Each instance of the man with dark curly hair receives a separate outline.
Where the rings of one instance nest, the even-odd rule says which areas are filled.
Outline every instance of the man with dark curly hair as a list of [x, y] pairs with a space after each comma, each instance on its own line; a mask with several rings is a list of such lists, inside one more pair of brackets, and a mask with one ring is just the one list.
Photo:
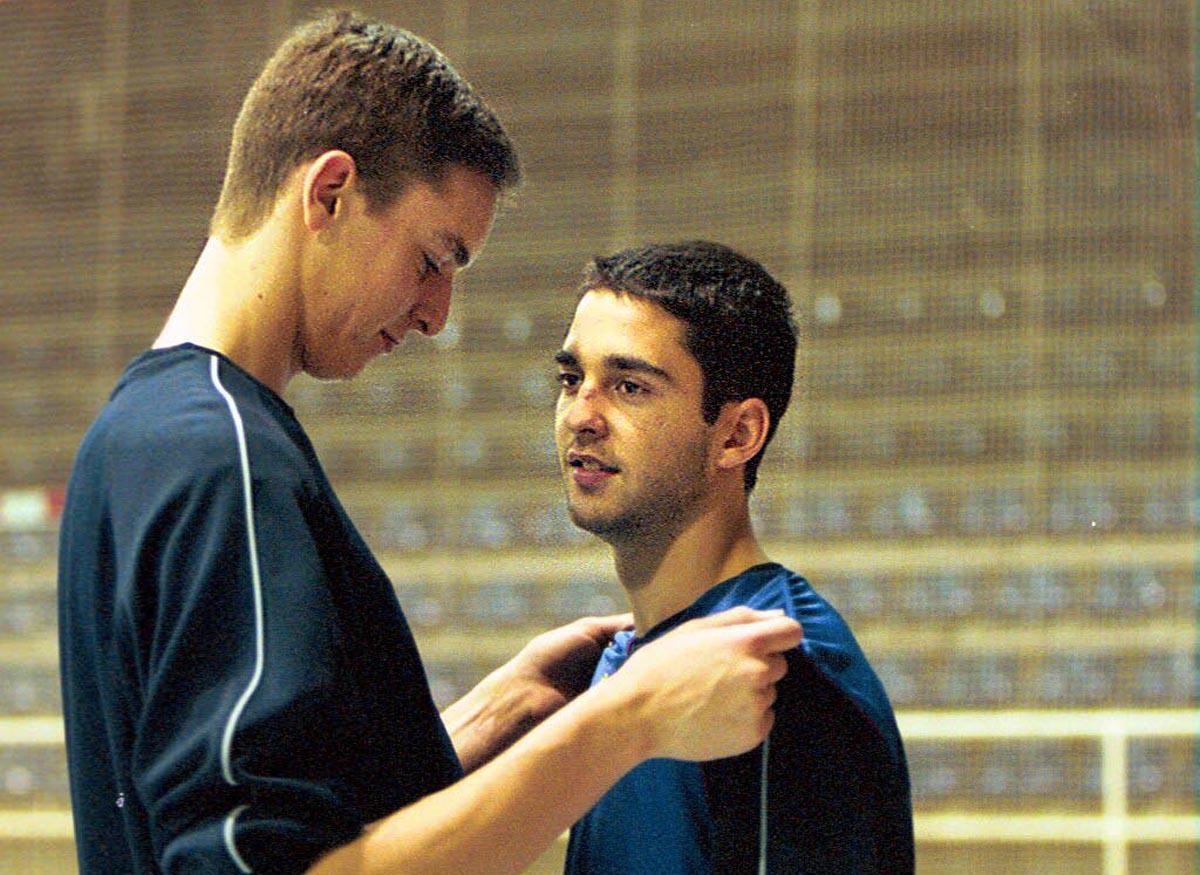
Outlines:
[[619, 680], [642, 653], [686, 623], [738, 606], [782, 610], [803, 627], [803, 641], [785, 654], [790, 669], [778, 686], [774, 727], [764, 744], [749, 753], [703, 764], [662, 757], [640, 764], [620, 780], [573, 828], [566, 862], [569, 875], [698, 875], [706, 873], [829, 873], [839, 875], [907, 875], [914, 868], [910, 792], [903, 748], [887, 695], [845, 622], [802, 576], [769, 559], [753, 531], [748, 504], [761, 460], [790, 402], [797, 342], [787, 290], [755, 261], [717, 243], [692, 241], [634, 248], [593, 260], [587, 268], [575, 316], [557, 358], [561, 388], [557, 409], [556, 434], [571, 519], [611, 545], [617, 573], [632, 606], [636, 628], [616, 633], [593, 674], [597, 690]]

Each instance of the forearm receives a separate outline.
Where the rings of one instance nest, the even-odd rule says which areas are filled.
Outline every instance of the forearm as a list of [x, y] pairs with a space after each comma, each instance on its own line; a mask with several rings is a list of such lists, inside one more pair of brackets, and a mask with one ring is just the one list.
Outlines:
[[577, 820], [612, 784], [647, 755], [650, 744], [635, 721], [627, 720], [619, 703], [597, 687], [547, 719], [503, 753], [456, 784], [377, 822], [359, 839], [322, 859], [311, 871], [315, 873], [516, 873], [536, 858], [559, 834]]

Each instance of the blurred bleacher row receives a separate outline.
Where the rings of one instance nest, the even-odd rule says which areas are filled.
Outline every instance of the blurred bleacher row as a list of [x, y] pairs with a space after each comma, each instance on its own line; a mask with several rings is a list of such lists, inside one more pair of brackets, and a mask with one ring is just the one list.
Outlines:
[[[1074, 324], [1063, 332], [1049, 324], [1035, 342], [1019, 327], [998, 333], [923, 337], [885, 336], [849, 339], [831, 332], [808, 339], [801, 351], [801, 390], [808, 402], [842, 404], [858, 399], [894, 398], [943, 403], [998, 394], [1041, 390], [1064, 394], [1065, 401], [1097, 391], [1130, 393], [1127, 397], [1109, 396], [1119, 432], [1125, 422], [1154, 413], [1137, 408], [1164, 404], [1195, 381], [1193, 334], [1188, 325], [1136, 321], [1137, 332], [1109, 323], [1093, 329]], [[444, 419], [464, 414], [521, 413], [551, 409], [555, 390], [551, 362], [568, 324], [574, 298], [564, 296], [555, 315], [543, 318], [555, 328], [543, 337], [521, 339], [518, 350], [489, 350], [486, 340], [473, 341], [458, 351], [450, 339], [408, 340], [400, 354], [408, 364], [403, 374], [386, 374], [386, 379], [344, 384], [298, 383], [289, 397], [318, 417], [352, 414], [361, 417], [395, 416], [399, 410], [417, 418]], [[111, 374], [86, 372], [74, 351], [40, 351], [45, 342], [14, 331], [17, 358], [8, 367], [71, 379], [48, 380], [40, 386], [15, 386], [3, 395], [0, 411], [15, 436], [40, 430], [49, 422], [75, 430], [86, 426], [111, 388]], [[809, 317], [819, 319], [825, 307], [841, 307], [831, 295], [818, 298]], [[928, 425], [933, 432], [946, 427], [950, 409]], [[126, 340], [132, 355], [153, 333]], [[1173, 300], [1185, 301], [1189, 292], [1176, 288], [1169, 291]], [[454, 355], [429, 356], [437, 346], [450, 347]], [[17, 327], [50, 332], [57, 328], [35, 324]], [[1098, 422], [1080, 422], [1084, 431], [1097, 431]], [[1031, 437], [1018, 432], [1013, 437], [1016, 447]], [[490, 331], [501, 335], [507, 328], [493, 324]], [[123, 365], [104, 356], [103, 366]], [[453, 321], [448, 329], [454, 337], [460, 323]], [[959, 449], [949, 443], [950, 461]]]
[[[1115, 705], [1146, 707], [1188, 706], [1198, 692], [1194, 658], [1184, 654], [1138, 653], [1114, 655], [1088, 655], [1053, 653], [1041, 655], [972, 655], [947, 658], [941, 655], [894, 655], [876, 648], [875, 665], [896, 706], [954, 707], [967, 700], [980, 707], [1097, 707]], [[56, 713], [60, 708], [57, 665], [4, 664], [5, 684], [0, 693], [0, 707], [6, 715], [43, 715]], [[436, 641], [428, 665], [436, 699], [444, 706], [459, 698], [495, 666], [495, 662], [456, 661], [447, 653], [438, 658]]]
[[[1191, 567], [1116, 566], [1069, 574], [1043, 568], [1022, 576], [949, 572], [905, 578], [827, 577], [817, 584], [856, 628], [897, 708], [1015, 708], [1188, 707], [1197, 697], [1197, 673], [1190, 627], [1164, 622], [1195, 610]], [[492, 580], [455, 587], [406, 584], [398, 592], [423, 646], [435, 697], [443, 706], [458, 698], [531, 633], [579, 615], [620, 611], [624, 601], [611, 580], [582, 575], [564, 580]], [[979, 806], [1085, 802], [1099, 798], [1099, 752], [1080, 743], [1015, 741], [979, 743], [917, 741], [909, 744], [916, 803], [924, 808], [970, 801]], [[40, 717], [60, 711], [59, 685], [53, 644], [56, 608], [50, 585], [5, 591], [0, 599], [0, 715]], [[1198, 787], [1193, 739], [1132, 741], [1128, 758], [1130, 804], [1185, 809]], [[49, 807], [67, 804], [64, 765], [60, 748], [0, 744], [0, 808], [7, 804]], [[939, 647], [933, 638], [899, 634], [915, 623], [983, 626], [984, 636], [964, 636], [958, 648]], [[1077, 620], [1076, 639], [1050, 634]], [[464, 641], [491, 638], [473, 654], [463, 649]], [[1084, 636], [1097, 636], [1086, 651], [1078, 646]]]
[[[990, 485], [900, 483], [887, 490], [864, 483], [839, 489], [839, 484], [767, 489], [754, 502], [754, 519], [762, 536], [768, 539], [822, 539], [831, 541], [855, 538], [914, 541], [950, 537], [1003, 537], [1047, 532], [1053, 535], [1109, 535], [1117, 530], [1132, 536], [1189, 533], [1197, 524], [1197, 501], [1191, 487], [1176, 475], [1135, 472], [1121, 476], [1114, 486], [1091, 479], [1056, 487], [1045, 499], [1030, 499], [1028, 486], [1018, 474], [1008, 484]], [[369, 499], [376, 487], [347, 491], [347, 504], [362, 530], [379, 549], [399, 553], [437, 548], [481, 550], [569, 547], [588, 538], [572, 526], [552, 483], [535, 489], [523, 484], [501, 492], [489, 487], [465, 495], [456, 491]], [[0, 548], [11, 563], [35, 563], [53, 559], [57, 548], [57, 531], [39, 526], [0, 532]]]
[[[1040, 707], [1185, 706], [1197, 697], [1197, 678], [1190, 619], [1198, 607], [1192, 565], [1117, 565], [1095, 567], [921, 571], [905, 574], [862, 573], [813, 575], [815, 584], [858, 631], [897, 707]], [[403, 582], [397, 590], [411, 622], [429, 649], [437, 698], [445, 705], [463, 693], [528, 634], [584, 615], [623, 611], [624, 600], [609, 575], [546, 573], [523, 577], [511, 572], [491, 579], [477, 569], [458, 584]], [[0, 592], [0, 654], [7, 680], [0, 692], [0, 714], [51, 714], [59, 708], [56, 664], [53, 660], [56, 614], [52, 582], [29, 577], [25, 585]], [[473, 632], [479, 637], [474, 654], [457, 653], [454, 648]]]
[[[1010, 810], [1017, 806], [1050, 804], [1070, 810], [1094, 805], [1101, 797], [1100, 756], [1094, 745], [1080, 742], [1034, 741], [1010, 742], [916, 742], [908, 745], [915, 803], [924, 811], [966, 805], [983, 809]], [[1186, 811], [1193, 802], [1197, 787], [1193, 744], [1187, 741], [1131, 741], [1128, 762], [1128, 785], [1131, 810]], [[64, 808], [70, 804], [65, 765], [61, 750], [53, 746], [0, 747], [0, 807], [26, 806], [47, 809]]]

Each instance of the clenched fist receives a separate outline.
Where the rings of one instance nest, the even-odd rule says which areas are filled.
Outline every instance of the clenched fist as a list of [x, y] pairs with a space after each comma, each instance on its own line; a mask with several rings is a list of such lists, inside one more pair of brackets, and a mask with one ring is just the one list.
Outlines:
[[622, 668], [604, 683], [605, 694], [626, 697], [625, 716], [645, 731], [646, 757], [666, 757], [684, 760], [707, 760], [737, 755], [753, 748], [767, 736], [774, 720], [775, 685], [787, 672], [784, 652], [798, 646], [803, 636], [800, 624], [778, 611], [765, 612], [739, 607], [708, 617], [692, 620], [636, 651]]

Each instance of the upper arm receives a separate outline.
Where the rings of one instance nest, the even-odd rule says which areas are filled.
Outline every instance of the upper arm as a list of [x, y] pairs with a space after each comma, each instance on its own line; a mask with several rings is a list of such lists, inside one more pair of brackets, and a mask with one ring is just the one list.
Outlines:
[[763, 747], [739, 757], [704, 764], [706, 787], [714, 820], [716, 857], [746, 864], [758, 858], [762, 813], [767, 819], [768, 871], [800, 871], [818, 873], [887, 873], [911, 871], [911, 825], [906, 784], [882, 735], [843, 688], [826, 675], [802, 647], [788, 652], [789, 673], [780, 683], [766, 763], [766, 788], [763, 784]]
[[146, 811], [155, 854], [165, 871], [300, 868], [324, 850], [357, 835], [360, 814], [339, 791], [329, 723], [337, 723], [339, 645], [336, 618], [297, 482], [287, 477], [245, 478], [240, 464], [203, 465], [200, 458], [181, 486], [168, 481], [142, 495], [152, 499], [125, 515], [132, 523], [124, 541], [125, 596], [119, 617], [126, 661], [134, 671], [134, 733], [129, 768], [138, 800]]

